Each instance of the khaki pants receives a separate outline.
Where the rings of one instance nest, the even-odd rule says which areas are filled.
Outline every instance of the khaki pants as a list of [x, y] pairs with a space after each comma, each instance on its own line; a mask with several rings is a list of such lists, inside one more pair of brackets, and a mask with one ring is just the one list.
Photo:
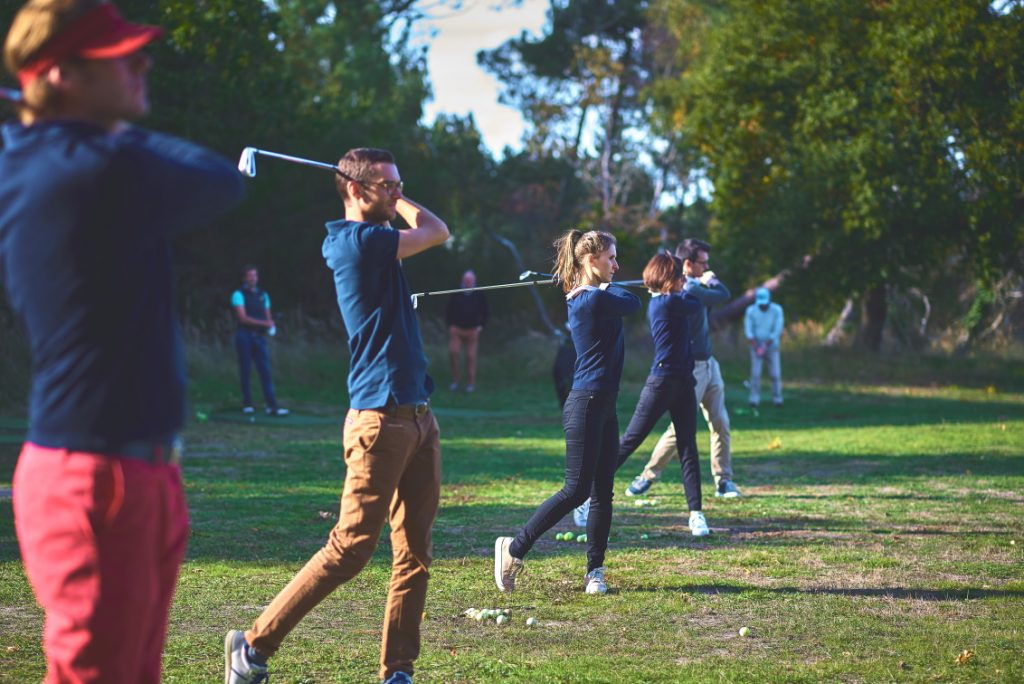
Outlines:
[[431, 533], [439, 502], [440, 466], [439, 428], [431, 411], [413, 418], [397, 417], [378, 410], [350, 410], [346, 418], [343, 443], [347, 470], [338, 523], [331, 531], [327, 544], [316, 553], [264, 611], [244, 637], [252, 647], [266, 656], [273, 655], [298, 622], [337, 587], [356, 576], [371, 559], [385, 522], [390, 523], [393, 561], [381, 646], [380, 674], [381, 680], [400, 670], [411, 674], [420, 649], [420, 624], [424, 608], [432, 553]]
[[[725, 392], [719, 364], [713, 356], [706, 361], [696, 361], [694, 370], [696, 398], [710, 430], [710, 442], [711, 466], [716, 484], [721, 479], [732, 480], [733, 476], [731, 464], [730, 435], [730, 423], [724, 400]], [[643, 477], [652, 481], [657, 480], [668, 463], [678, 457], [677, 443], [674, 425], [670, 423], [669, 427], [659, 440], [643, 472]]]

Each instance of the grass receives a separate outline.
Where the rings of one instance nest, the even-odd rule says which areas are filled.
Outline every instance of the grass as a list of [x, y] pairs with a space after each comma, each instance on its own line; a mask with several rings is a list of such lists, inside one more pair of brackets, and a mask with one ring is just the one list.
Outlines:
[[[999, 359], [875, 358], [808, 348], [784, 351], [787, 403], [784, 409], [747, 410], [741, 381], [747, 365], [741, 356], [723, 359], [733, 426], [734, 469], [745, 498], [727, 501], [711, 497], [704, 426], [700, 438], [707, 518], [715, 534], [697, 541], [687, 533], [677, 469], [649, 492], [659, 505], [641, 508], [618, 496], [607, 563], [611, 594], [598, 598], [582, 594], [583, 546], [554, 540], [554, 533], [574, 529], [567, 519], [535, 546], [516, 594], [501, 596], [493, 586], [490, 549], [495, 536], [512, 532], [561, 481], [563, 445], [557, 406], [547, 373], [554, 349], [540, 341], [520, 341], [488, 350], [476, 395], [436, 393], [446, 479], [435, 534], [435, 555], [417, 682], [819, 682], [1011, 682], [1024, 680], [1024, 376], [1020, 362]], [[165, 657], [165, 682], [214, 682], [222, 676], [221, 640], [227, 628], [245, 627], [323, 542], [336, 515], [344, 468], [339, 447], [346, 361], [336, 352], [308, 345], [278, 354], [275, 371], [280, 394], [298, 414], [285, 420], [238, 421], [231, 349], [208, 347], [192, 354], [193, 407], [211, 418], [188, 426], [185, 474], [193, 522], [188, 558], [182, 570]], [[332, 595], [293, 632], [272, 664], [275, 683], [374, 682], [390, 555], [386, 534], [365, 573]], [[11, 520], [9, 492], [21, 420], [1, 420], [0, 430], [0, 591], [0, 682], [38, 681], [45, 672], [39, 642], [41, 614], [22, 575]], [[635, 404], [650, 353], [639, 342], [630, 344], [630, 363], [618, 404], [623, 428]], [[461, 615], [469, 607], [510, 607], [510, 624], [478, 623]], [[620, 471], [615, 490], [621, 493], [644, 462], [639, 454]], [[440, 386], [448, 385], [440, 345], [429, 350]]]

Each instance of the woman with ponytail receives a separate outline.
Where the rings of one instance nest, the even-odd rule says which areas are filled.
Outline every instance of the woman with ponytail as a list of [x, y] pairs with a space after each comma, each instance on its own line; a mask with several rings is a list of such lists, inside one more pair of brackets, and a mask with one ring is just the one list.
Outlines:
[[495, 542], [495, 582], [501, 592], [511, 592], [515, 587], [516, 578], [523, 568], [523, 559], [537, 540], [567, 514], [589, 498], [591, 505], [587, 528], [588, 560], [583, 589], [589, 594], [606, 593], [604, 560], [611, 523], [613, 483], [619, 445], [616, 401], [624, 360], [624, 341], [622, 317], [640, 309], [640, 299], [624, 289], [609, 287], [618, 268], [615, 238], [606, 232], [570, 230], [556, 242], [555, 274], [566, 293], [569, 326], [578, 355], [571, 390], [563, 409], [563, 423], [566, 441], [565, 483], [560, 490], [544, 501], [515, 537], [498, 537]]
[[682, 260], [664, 251], [656, 255], [649, 261], [643, 273], [644, 284], [653, 294], [648, 310], [648, 317], [655, 350], [653, 365], [639, 398], [634, 414], [620, 443], [617, 466], [621, 466], [648, 436], [656, 423], [668, 411], [677, 435], [684, 489], [689, 509], [689, 526], [693, 536], [705, 536], [710, 532], [703, 514], [698, 453], [696, 439], [696, 404], [693, 354], [691, 348], [689, 317], [700, 312], [701, 304], [698, 299], [682, 291], [684, 282]]

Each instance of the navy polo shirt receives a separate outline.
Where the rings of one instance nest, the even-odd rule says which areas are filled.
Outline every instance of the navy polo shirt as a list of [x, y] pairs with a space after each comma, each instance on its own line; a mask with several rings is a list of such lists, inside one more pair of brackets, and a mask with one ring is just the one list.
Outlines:
[[44, 447], [111, 453], [130, 441], [164, 441], [181, 429], [185, 414], [185, 367], [176, 311], [170, 237], [208, 222], [241, 201], [244, 181], [232, 162], [185, 141], [137, 128], [114, 135], [84, 122], [52, 121], [26, 127], [12, 123], [3, 127], [4, 150], [0, 155], [0, 271], [11, 306], [25, 328], [32, 354], [29, 441]]
[[622, 317], [638, 310], [641, 305], [640, 300], [632, 293], [620, 288], [612, 287], [604, 290], [591, 286], [584, 286], [568, 296], [568, 321], [572, 337], [577, 353], [572, 390], [601, 390], [618, 391], [624, 363], [624, 338]]
[[348, 381], [351, 409], [370, 409], [384, 407], [391, 398], [400, 405], [424, 402], [434, 390], [434, 383], [426, 372], [427, 362], [408, 287], [397, 254], [400, 232], [391, 227], [347, 220], [326, 223], [328, 235], [323, 244], [323, 256], [334, 277], [339, 306], [349, 338], [350, 366]]

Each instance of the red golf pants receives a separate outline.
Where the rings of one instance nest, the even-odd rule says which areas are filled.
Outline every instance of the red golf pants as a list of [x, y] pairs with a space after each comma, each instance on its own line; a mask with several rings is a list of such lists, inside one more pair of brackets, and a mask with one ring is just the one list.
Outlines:
[[16, 531], [26, 574], [45, 615], [43, 643], [48, 667], [45, 683], [153, 684], [160, 682], [161, 660], [170, 606], [188, 535], [188, 514], [178, 465], [47, 448], [25, 443], [14, 474], [13, 501]]

